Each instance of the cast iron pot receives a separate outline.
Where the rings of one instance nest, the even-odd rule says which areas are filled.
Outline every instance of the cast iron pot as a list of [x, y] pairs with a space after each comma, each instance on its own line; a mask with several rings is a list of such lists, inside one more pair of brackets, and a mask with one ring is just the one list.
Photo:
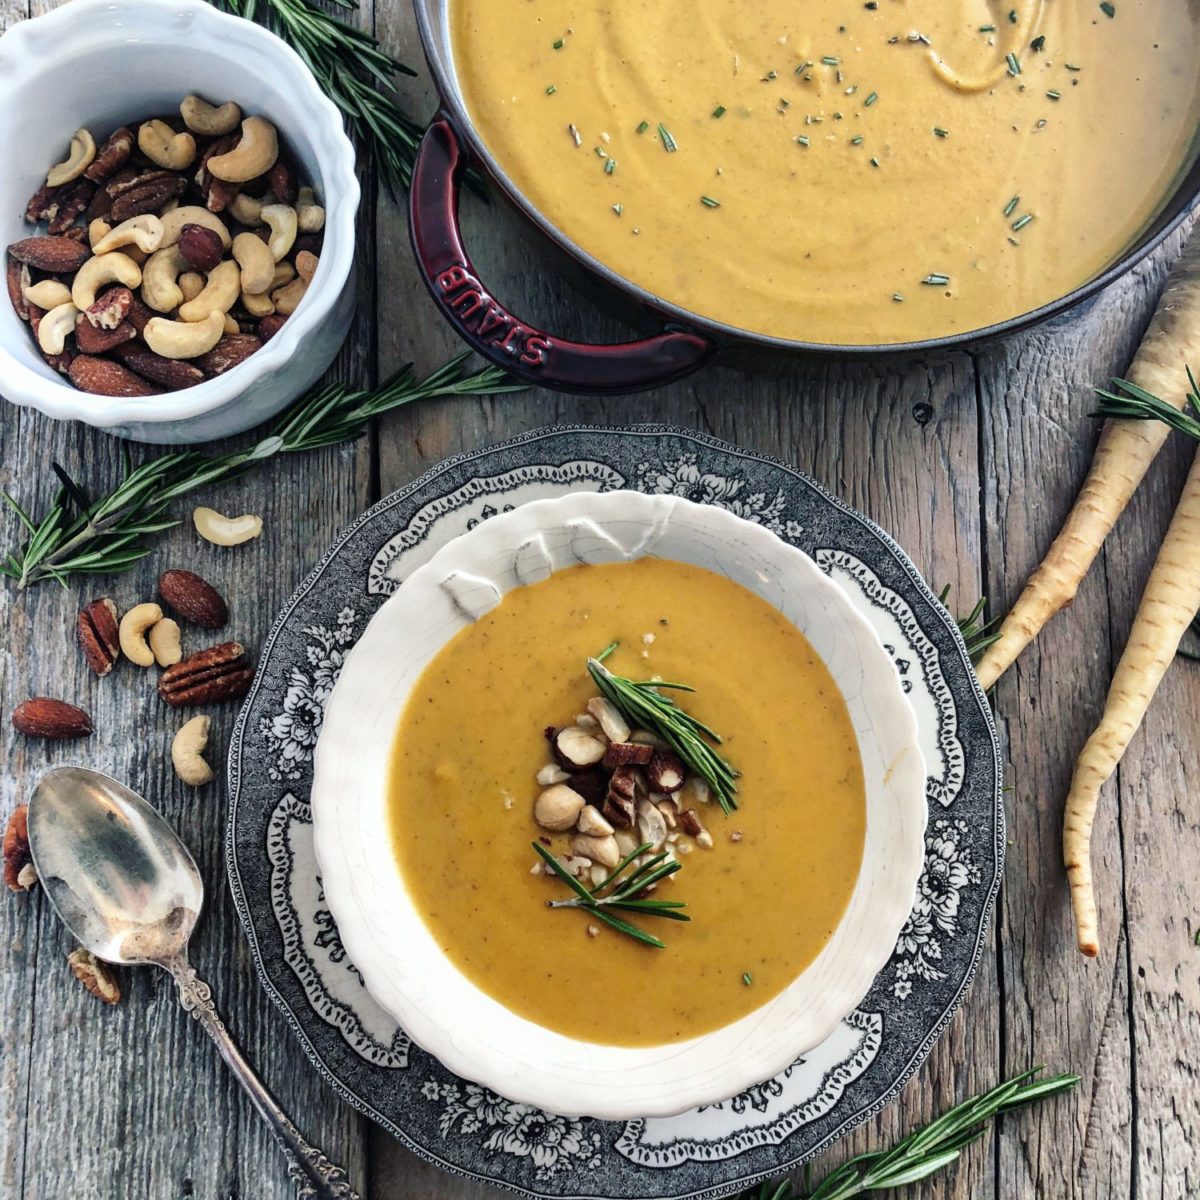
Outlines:
[[[982, 329], [921, 341], [880, 345], [818, 343], [777, 338], [734, 327], [667, 302], [626, 279], [574, 244], [533, 206], [482, 142], [464, 103], [453, 60], [448, 9], [452, 0], [414, 0], [423, 48], [440, 95], [441, 109], [424, 136], [415, 166], [410, 197], [410, 229], [417, 260], [428, 290], [448, 322], [478, 354], [532, 385], [569, 393], [616, 394], [643, 391], [686, 376], [717, 357], [748, 349], [800, 354], [850, 355], [917, 354], [981, 341], [1018, 330], [1072, 309], [1129, 271], [1181, 224], [1200, 198], [1200, 159], [1193, 163], [1152, 223], [1112, 266], [1070, 293], [1039, 308]], [[479, 280], [463, 244], [458, 217], [459, 197], [465, 174], [470, 166], [479, 168], [541, 233], [593, 275], [609, 283], [660, 326], [654, 335], [625, 343], [598, 345], [565, 340], [533, 327], [510, 312]]]

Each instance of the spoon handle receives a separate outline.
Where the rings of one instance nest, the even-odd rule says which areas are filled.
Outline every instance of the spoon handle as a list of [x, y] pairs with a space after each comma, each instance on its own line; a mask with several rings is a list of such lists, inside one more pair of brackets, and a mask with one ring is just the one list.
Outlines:
[[297, 1185], [297, 1200], [362, 1200], [351, 1185], [344, 1169], [331, 1161], [318, 1149], [306, 1141], [246, 1060], [218, 1014], [209, 986], [190, 965], [184, 953], [162, 963], [174, 978], [182, 1005], [202, 1026], [214, 1040], [222, 1056], [262, 1117], [271, 1128], [288, 1161], [288, 1175]]

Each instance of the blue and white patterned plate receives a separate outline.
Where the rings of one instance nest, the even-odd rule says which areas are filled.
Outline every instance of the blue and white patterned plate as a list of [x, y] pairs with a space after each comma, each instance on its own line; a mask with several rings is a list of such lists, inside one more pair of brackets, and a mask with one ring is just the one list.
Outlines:
[[[539, 1197], [619, 1200], [723, 1197], [811, 1158], [885, 1105], [924, 1060], [966, 990], [978, 961], [1001, 874], [1004, 838], [999, 751], [992, 719], [954, 622], [895, 543], [877, 527], [787, 465], [693, 433], [645, 425], [630, 429], [559, 426], [449, 460], [372, 508], [345, 533], [287, 603], [263, 648], [259, 673], [238, 721], [230, 751], [229, 873], [233, 896], [265, 989], [282, 1010], [318, 1071], [348, 1100], [423, 1157], [449, 1170]], [[525, 502], [575, 491], [622, 489], [673, 493], [729, 509], [802, 548], [843, 587], [880, 633], [916, 712], [927, 767], [928, 851], [915, 905], [891, 959], [860, 1006], [827, 1041], [774, 1078], [729, 1100], [673, 1118], [623, 1122], [567, 1119], [511, 1102], [447, 1072], [372, 1002], [341, 944], [316, 875], [308, 797], [314, 748], [326, 702], [346, 653], [384, 600], [443, 544], [489, 517]]]

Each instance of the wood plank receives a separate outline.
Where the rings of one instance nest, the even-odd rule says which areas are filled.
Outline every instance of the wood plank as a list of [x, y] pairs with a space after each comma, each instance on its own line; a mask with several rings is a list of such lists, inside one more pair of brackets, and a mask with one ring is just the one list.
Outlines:
[[[157, 574], [168, 566], [189, 566], [209, 578], [231, 602], [231, 632], [256, 649], [282, 603], [335, 535], [370, 499], [372, 448], [365, 438], [355, 445], [276, 462], [179, 506], [186, 518], [194, 501], [264, 516], [264, 537], [246, 547], [226, 552], [207, 545], [185, 523], [132, 574], [63, 592], [47, 586], [19, 595], [9, 586], [0, 591], [0, 617], [8, 627], [10, 656], [0, 694], [5, 712], [33, 691], [80, 699], [93, 711], [98, 733], [86, 743], [50, 748], [18, 739], [4, 722], [3, 744], [7, 759], [4, 816], [44, 765], [80, 761], [122, 777], [160, 806], [194, 851], [205, 877], [210, 901], [194, 943], [194, 963], [209, 980], [230, 1027], [299, 1127], [365, 1186], [366, 1148], [361, 1120], [335, 1098], [300, 1056], [284, 1020], [259, 987], [224, 880], [226, 792], [223, 779], [195, 794], [175, 780], [167, 755], [171, 734], [187, 715], [166, 710], [153, 694], [152, 678], [128, 664], [101, 682], [89, 676], [74, 648], [73, 622], [80, 599], [108, 591], [124, 606], [151, 596]], [[0, 1111], [0, 1193], [25, 1200], [56, 1200], [67, 1195], [96, 1200], [120, 1196], [193, 1196], [207, 1200], [292, 1200], [279, 1152], [200, 1030], [179, 1007], [167, 978], [151, 970], [122, 972], [125, 1003], [109, 1010], [85, 995], [64, 967], [70, 941], [39, 895], [0, 906], [0, 931], [21, 969], [3, 972], [4, 1085]], [[61, 425], [5, 404], [0, 421], [0, 454], [6, 485], [24, 499], [45, 503], [52, 490], [47, 464], [59, 460], [94, 487], [117, 480], [122, 444], [82, 426]], [[359, 250], [360, 316], [331, 376], [361, 382], [373, 365], [373, 210], [365, 206]], [[237, 709], [233, 705], [215, 714], [210, 758], [219, 769]], [[185, 645], [197, 649], [213, 636], [185, 627]], [[16, 531], [3, 522], [6, 543]]]
[[[1128, 871], [1112, 800], [1102, 808], [1092, 840], [1106, 941], [1099, 960], [1089, 964], [1076, 952], [1061, 857], [1061, 811], [1075, 757], [1098, 715], [1113, 664], [1113, 641], [1133, 610], [1127, 587], [1132, 571], [1127, 550], [1133, 544], [1151, 545], [1161, 522], [1143, 496], [1083, 588], [1072, 609], [1055, 621], [996, 688], [996, 705], [1007, 740], [1012, 790], [1009, 874], [1001, 911], [1007, 1072], [1038, 1063], [1083, 1075], [1078, 1100], [1041, 1109], [1001, 1142], [999, 1186], [1005, 1195], [1051, 1194], [1062, 1198], [1129, 1196], [1135, 1167], [1136, 1141], [1130, 1132], [1132, 1071], [1127, 915], [1121, 893]], [[1152, 309], [1175, 243], [1080, 313], [980, 355], [981, 403], [990, 420], [983, 422], [987, 580], [992, 595], [1011, 602], [1056, 531], [1088, 466], [1096, 431], [1089, 419], [1091, 388], [1126, 367]], [[1172, 1103], [1160, 1090], [1152, 1103], [1160, 1113]]]

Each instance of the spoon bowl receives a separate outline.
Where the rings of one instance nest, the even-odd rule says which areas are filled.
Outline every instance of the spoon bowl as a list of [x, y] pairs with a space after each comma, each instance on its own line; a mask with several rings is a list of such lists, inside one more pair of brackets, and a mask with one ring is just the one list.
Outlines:
[[28, 805], [29, 840], [36, 871], [54, 909], [82, 945], [106, 961], [123, 964], [152, 963], [162, 965], [185, 950], [204, 902], [204, 887], [197, 865], [170, 825], [149, 802], [115, 779], [85, 768], [70, 766], [51, 770], [41, 778]]

